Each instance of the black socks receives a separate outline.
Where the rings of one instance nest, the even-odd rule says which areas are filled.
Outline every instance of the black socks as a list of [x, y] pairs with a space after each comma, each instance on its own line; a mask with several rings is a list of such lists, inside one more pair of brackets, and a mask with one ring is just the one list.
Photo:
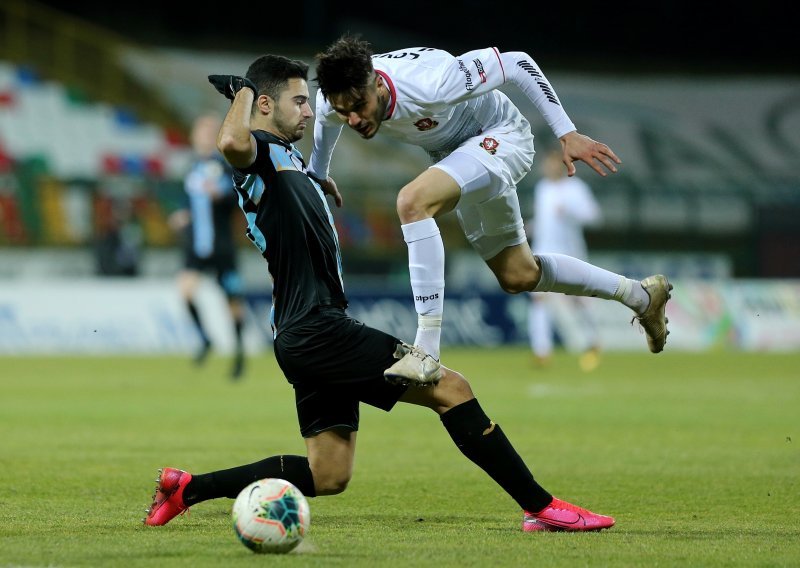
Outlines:
[[192, 300], [187, 300], [186, 305], [192, 320], [205, 345], [211, 342], [210, 341], [202, 324], [198, 310], [195, 304]]
[[[441, 416], [442, 423], [461, 452], [482, 469], [496, 482], [526, 511], [538, 512], [551, 503], [552, 495], [539, 485], [528, 468], [499, 427], [488, 418], [475, 398], [449, 410]], [[206, 500], [222, 497], [235, 498], [247, 485], [256, 480], [271, 477], [285, 479], [295, 485], [306, 497], [314, 497], [316, 493], [308, 460], [305, 456], [289, 455], [276, 455], [251, 464], [194, 476], [183, 491], [183, 501], [187, 507]]]
[[461, 452], [488, 474], [526, 511], [537, 512], [549, 505], [553, 496], [539, 485], [528, 468], [499, 427], [487, 417], [476, 399], [472, 399], [453, 408], [441, 415], [441, 421]]
[[316, 495], [313, 479], [308, 460], [305, 456], [287, 455], [280, 455], [270, 457], [255, 463], [198, 475], [194, 475], [184, 490], [183, 497], [184, 503], [187, 507], [206, 500], [222, 497], [235, 499], [241, 490], [254, 481], [265, 478], [279, 478], [284, 479], [292, 483], [307, 497], [312, 497]]

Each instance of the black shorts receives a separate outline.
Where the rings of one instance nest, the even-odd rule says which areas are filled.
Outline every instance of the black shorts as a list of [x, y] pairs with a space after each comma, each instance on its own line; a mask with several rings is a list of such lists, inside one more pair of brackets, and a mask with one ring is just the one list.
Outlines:
[[362, 402], [386, 411], [390, 411], [408, 387], [387, 384], [383, 375], [384, 370], [395, 362], [393, 355], [400, 340], [392, 336], [347, 316], [343, 309], [331, 308], [310, 315], [288, 329], [279, 333], [274, 344], [276, 359], [286, 378], [294, 386], [298, 419], [301, 435], [308, 437], [336, 426], [357, 432], [359, 424], [359, 403]]

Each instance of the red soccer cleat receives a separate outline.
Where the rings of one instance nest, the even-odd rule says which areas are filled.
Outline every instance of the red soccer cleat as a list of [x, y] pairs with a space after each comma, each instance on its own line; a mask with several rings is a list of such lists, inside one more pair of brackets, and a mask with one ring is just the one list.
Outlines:
[[524, 512], [522, 527], [524, 532], [545, 531], [597, 531], [611, 527], [616, 523], [613, 517], [597, 514], [554, 497], [550, 505], [537, 513]]
[[147, 517], [143, 520], [145, 525], [154, 526], [163, 526], [176, 516], [185, 512], [188, 508], [183, 501], [183, 491], [192, 478], [191, 474], [182, 470], [167, 467], [159, 471], [159, 476], [152, 504], [147, 511]]

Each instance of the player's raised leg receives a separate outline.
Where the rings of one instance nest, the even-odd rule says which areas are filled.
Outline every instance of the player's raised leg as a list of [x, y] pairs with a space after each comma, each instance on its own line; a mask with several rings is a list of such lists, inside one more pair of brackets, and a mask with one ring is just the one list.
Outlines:
[[503, 288], [512, 293], [529, 291], [538, 292], [554, 292], [577, 296], [597, 297], [622, 303], [635, 312], [634, 319], [639, 321], [646, 334], [649, 350], [654, 353], [662, 352], [669, 332], [667, 326], [666, 305], [673, 287], [664, 275], [653, 275], [641, 281], [628, 278], [567, 255], [552, 253], [533, 254], [526, 243], [507, 248], [487, 262]]

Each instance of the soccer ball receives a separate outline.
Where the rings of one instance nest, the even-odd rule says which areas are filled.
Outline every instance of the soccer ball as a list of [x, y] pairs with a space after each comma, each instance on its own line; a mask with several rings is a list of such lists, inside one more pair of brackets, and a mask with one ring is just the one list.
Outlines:
[[253, 482], [242, 490], [237, 497], [232, 508], [233, 527], [240, 541], [247, 547], [257, 553], [286, 553], [295, 548], [303, 539], [310, 525], [310, 509], [306, 498], [297, 487], [285, 480], [276, 478], [267, 478]]

